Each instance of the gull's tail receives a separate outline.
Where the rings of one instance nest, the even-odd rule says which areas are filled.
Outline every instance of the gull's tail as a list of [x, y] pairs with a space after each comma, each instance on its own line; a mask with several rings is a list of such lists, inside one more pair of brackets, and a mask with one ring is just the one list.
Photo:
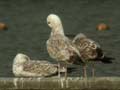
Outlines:
[[113, 60], [115, 59], [111, 57], [104, 56], [104, 58], [100, 59], [101, 62], [107, 64], [112, 63], [112, 59]]
[[101, 48], [97, 48], [96, 50], [97, 50], [98, 57], [97, 55], [96, 62], [98, 60], [102, 62], [103, 63], [107, 64], [112, 63], [112, 61], [114, 58], [106, 56], [104, 54]]

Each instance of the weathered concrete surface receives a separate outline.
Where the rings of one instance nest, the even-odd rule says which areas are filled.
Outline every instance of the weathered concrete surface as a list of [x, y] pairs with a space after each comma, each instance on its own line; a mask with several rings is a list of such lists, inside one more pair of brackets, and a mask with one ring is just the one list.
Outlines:
[[93, 78], [95, 79], [91, 78], [86, 79], [80, 78], [69, 78], [66, 80], [64, 80], [64, 78], [59, 79], [54, 77], [55, 78], [0, 78], [0, 90], [9, 90], [7, 89], [14, 90], [32, 90], [30, 89], [35, 90], [33, 89], [38, 90], [44, 90], [42, 89], [47, 90], [120, 90], [120, 77], [105, 77]]

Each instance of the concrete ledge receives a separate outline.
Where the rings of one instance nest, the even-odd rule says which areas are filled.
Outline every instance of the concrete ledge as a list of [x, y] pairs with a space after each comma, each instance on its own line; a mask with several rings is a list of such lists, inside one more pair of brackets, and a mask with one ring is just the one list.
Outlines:
[[45, 89], [43, 90], [74, 90], [72, 89], [77, 90], [120, 90], [120, 77], [105, 77], [93, 78], [95, 79], [91, 78], [86, 79], [80, 78], [74, 77], [76, 78], [71, 77], [70, 79], [70, 77], [66, 80], [63, 79], [65, 78], [58, 79], [60, 78], [51, 77], [53, 78], [0, 78], [0, 90], [9, 90], [7, 89], [14, 90], [30, 90], [32, 89], [41, 90]]

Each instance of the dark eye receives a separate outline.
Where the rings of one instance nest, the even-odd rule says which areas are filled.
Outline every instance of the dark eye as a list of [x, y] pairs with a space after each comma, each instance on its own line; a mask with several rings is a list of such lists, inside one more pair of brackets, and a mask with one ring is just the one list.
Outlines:
[[49, 24], [50, 24], [49, 20], [48, 23]]

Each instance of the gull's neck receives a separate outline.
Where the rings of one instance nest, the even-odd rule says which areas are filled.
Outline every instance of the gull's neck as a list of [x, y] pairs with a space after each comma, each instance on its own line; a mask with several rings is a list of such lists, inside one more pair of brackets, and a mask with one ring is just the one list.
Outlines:
[[58, 26], [60, 27], [53, 28], [51, 32], [51, 36], [54, 35], [58, 35], [56, 34], [60, 35], [64, 35], [64, 31], [62, 26]]

